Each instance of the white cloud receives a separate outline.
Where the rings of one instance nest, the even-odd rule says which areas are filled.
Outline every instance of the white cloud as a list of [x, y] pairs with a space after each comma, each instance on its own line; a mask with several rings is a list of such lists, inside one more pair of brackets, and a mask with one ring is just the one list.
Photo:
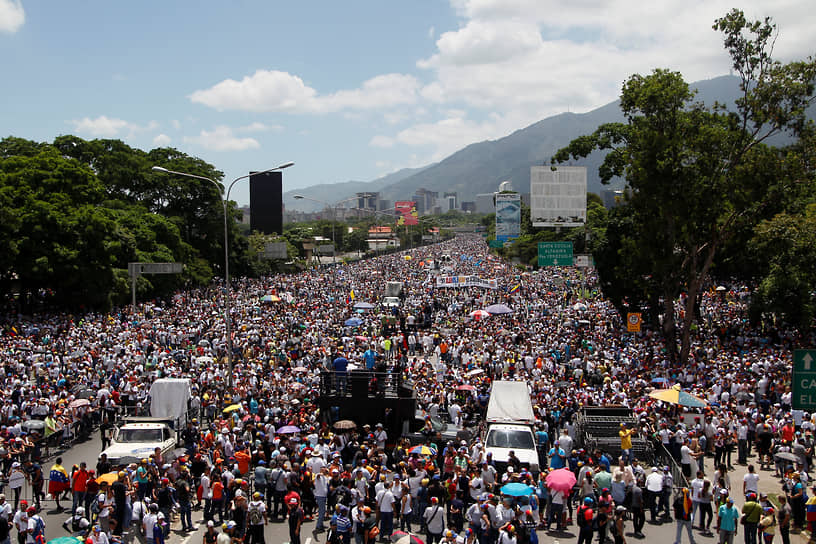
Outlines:
[[259, 148], [260, 144], [256, 139], [247, 137], [236, 137], [232, 128], [223, 125], [215, 127], [212, 131], [202, 130], [198, 136], [194, 137], [185, 137], [183, 142], [198, 145], [210, 150], [217, 151], [239, 151]]
[[436, 30], [434, 26], [431, 26], [428, 31], [428, 36], [431, 40], [432, 39], [434, 38], [436, 34]]
[[15, 33], [25, 23], [25, 12], [20, 0], [0, 0], [0, 32]]
[[154, 137], [152, 141], [154, 145], [160, 147], [164, 147], [170, 144], [171, 139], [168, 135], [161, 133]]
[[360, 110], [386, 108], [403, 104], [411, 104], [416, 101], [420, 84], [413, 76], [400, 74], [386, 74], [377, 76], [366, 81], [357, 89], [341, 90], [328, 94], [321, 95], [314, 89], [306, 85], [300, 77], [285, 72], [258, 70], [251, 76], [246, 76], [240, 81], [229, 79], [220, 82], [210, 88], [193, 92], [190, 96], [191, 101], [220, 110], [240, 110], [261, 112], [310, 113], [323, 113], [347, 110]]
[[171, 123], [172, 127], [177, 130], [181, 129], [181, 125], [180, 121], [176, 120], [172, 120]]
[[110, 118], [103, 115], [93, 119], [87, 117], [77, 120], [70, 121], [74, 124], [75, 131], [81, 134], [87, 134], [92, 136], [110, 138], [115, 136], [125, 129], [129, 129], [131, 126], [129, 122], [116, 118]]
[[237, 128], [236, 131], [245, 132], [263, 132], [271, 130], [275, 130], [277, 131], [282, 130], [282, 127], [278, 125], [268, 126], [263, 123], [259, 122], [253, 122], [251, 124]]
[[386, 148], [392, 148], [395, 142], [393, 138], [381, 135], [376, 135], [370, 139], [369, 145], [373, 147]]
[[102, 138], [111, 138], [123, 135], [128, 137], [132, 137], [139, 133], [149, 131], [154, 131], [159, 128], [159, 123], [154, 120], [149, 121], [146, 125], [140, 125], [136, 123], [132, 123], [118, 118], [113, 118], [102, 115], [95, 118], [85, 117], [81, 119], [68, 121], [74, 125], [74, 129], [77, 133]]

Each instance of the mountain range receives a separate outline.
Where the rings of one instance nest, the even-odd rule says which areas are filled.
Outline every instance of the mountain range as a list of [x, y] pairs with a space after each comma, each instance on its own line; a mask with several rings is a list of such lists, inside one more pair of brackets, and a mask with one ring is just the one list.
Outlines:
[[[562, 113], [539, 121], [502, 138], [471, 144], [436, 163], [421, 168], [401, 170], [369, 182], [351, 181], [340, 183], [316, 185], [284, 193], [284, 203], [287, 209], [313, 211], [321, 208], [322, 204], [304, 199], [296, 200], [292, 196], [297, 194], [327, 202], [338, 202], [359, 192], [380, 192], [382, 200], [410, 200], [418, 188], [440, 192], [457, 192], [459, 202], [475, 200], [477, 194], [495, 192], [502, 181], [511, 181], [515, 191], [529, 192], [530, 166], [548, 164], [553, 154], [576, 137], [591, 133], [601, 124], [624, 121], [618, 100], [585, 113]], [[699, 81], [689, 85], [697, 91], [696, 100], [712, 106], [715, 101], [731, 105], [739, 95], [739, 78], [732, 76], [722, 76], [714, 79]], [[615, 180], [608, 186], [603, 186], [598, 176], [598, 168], [605, 154], [597, 152], [584, 159], [570, 164], [587, 167], [588, 191], [598, 194], [605, 188], [621, 188], [624, 180]]]

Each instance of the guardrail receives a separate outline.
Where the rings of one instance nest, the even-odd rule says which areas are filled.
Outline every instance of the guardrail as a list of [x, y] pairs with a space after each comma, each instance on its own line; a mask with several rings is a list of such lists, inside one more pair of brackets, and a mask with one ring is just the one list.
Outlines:
[[689, 487], [689, 483], [681, 468], [670, 452], [668, 450], [661, 442], [657, 442], [655, 449], [655, 461], [659, 460], [665, 466], [669, 466], [673, 479], [675, 488]]

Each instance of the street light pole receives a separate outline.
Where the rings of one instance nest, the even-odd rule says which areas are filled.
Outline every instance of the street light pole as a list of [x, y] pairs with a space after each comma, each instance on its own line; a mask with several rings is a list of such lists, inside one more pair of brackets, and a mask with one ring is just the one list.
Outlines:
[[231, 330], [230, 286], [229, 267], [228, 209], [228, 204], [230, 192], [235, 183], [251, 176], [284, 169], [295, 164], [291, 162], [287, 162], [276, 167], [252, 174], [241, 176], [233, 180], [224, 193], [221, 185], [213, 179], [203, 176], [170, 170], [159, 166], [153, 166], [152, 170], [159, 172], [178, 175], [208, 181], [216, 187], [222, 200], [224, 223], [224, 271], [225, 285], [224, 292], [225, 330], [227, 337], [227, 362], [228, 366], [226, 382], [228, 388], [232, 388], [233, 378], [233, 364], [232, 360], [233, 346]]

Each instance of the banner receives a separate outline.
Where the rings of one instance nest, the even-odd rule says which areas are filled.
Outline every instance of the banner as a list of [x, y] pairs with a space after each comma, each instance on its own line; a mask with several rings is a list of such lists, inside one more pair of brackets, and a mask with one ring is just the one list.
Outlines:
[[419, 224], [418, 217], [418, 213], [416, 207], [416, 203], [413, 201], [397, 201], [395, 204], [395, 210], [397, 217], [396, 223], [401, 226], [406, 225], [410, 226]]
[[513, 238], [517, 238], [520, 234], [520, 222], [521, 202], [519, 193], [512, 193], [504, 194], [500, 193], [495, 195], [496, 201], [495, 229], [496, 235], [496, 240], [504, 242]]
[[437, 288], [477, 287], [492, 289], [498, 289], [498, 284], [496, 279], [483, 279], [474, 275], [463, 275], [461, 276], [437, 276], [435, 284]]
[[627, 332], [641, 332], [641, 313], [627, 313]]

